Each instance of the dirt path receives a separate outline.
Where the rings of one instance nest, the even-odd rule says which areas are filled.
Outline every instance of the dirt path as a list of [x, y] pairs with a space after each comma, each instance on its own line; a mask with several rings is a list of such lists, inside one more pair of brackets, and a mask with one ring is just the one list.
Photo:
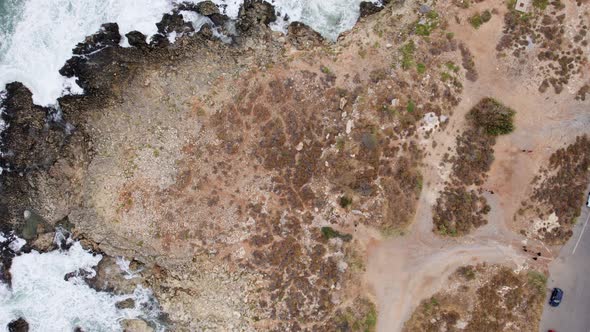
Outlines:
[[[451, 24], [449, 30], [455, 33], [457, 38], [465, 42], [474, 55], [479, 78], [476, 82], [466, 82], [462, 100], [445, 131], [436, 133], [433, 139], [438, 143], [426, 158], [423, 173], [425, 185], [420, 198], [415, 220], [407, 236], [387, 239], [370, 246], [368, 252], [369, 258], [366, 280], [376, 296], [379, 308], [378, 331], [399, 331], [420, 301], [432, 295], [442, 287], [450, 274], [462, 265], [484, 262], [522, 266], [534, 262], [519, 249], [524, 238], [511, 229], [510, 222], [520, 203], [526, 196], [529, 185], [537, 170], [553, 151], [573, 140], [575, 136], [588, 131], [589, 115], [583, 111], [584, 105], [574, 102], [572, 94], [567, 89], [560, 95], [547, 94], [541, 95], [526, 73], [516, 73], [496, 59], [495, 45], [502, 32], [502, 13], [476, 31], [468, 27]], [[485, 196], [492, 208], [487, 225], [460, 239], [447, 239], [436, 236], [432, 231], [432, 208], [450, 170], [438, 166], [443, 155], [449, 147], [453, 148], [457, 131], [462, 129], [466, 112], [482, 98], [488, 96], [496, 98], [517, 111], [515, 133], [498, 139], [495, 149], [495, 160], [484, 188], [496, 192]], [[523, 148], [534, 153], [522, 153]]]

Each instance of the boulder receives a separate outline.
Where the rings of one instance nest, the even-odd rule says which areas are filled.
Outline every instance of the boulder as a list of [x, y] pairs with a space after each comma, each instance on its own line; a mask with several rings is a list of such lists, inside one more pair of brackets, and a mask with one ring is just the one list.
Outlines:
[[103, 24], [98, 32], [90, 36], [86, 37], [85, 41], [77, 44], [73, 50], [73, 54], [78, 55], [85, 55], [96, 51], [106, 47], [118, 47], [121, 39], [121, 37], [117, 23], [107, 23]]
[[19, 318], [19, 319], [11, 321], [8, 325], [8, 331], [11, 332], [28, 332], [29, 330], [29, 325], [23, 318]]
[[211, 1], [207, 0], [199, 3], [196, 6], [196, 12], [204, 16], [209, 16], [220, 13], [219, 9], [216, 4]]
[[57, 247], [54, 242], [55, 233], [53, 232], [47, 232], [49, 233], [40, 234], [31, 244], [32, 248], [40, 252], [48, 252], [55, 249]]
[[125, 35], [127, 38], [130, 45], [134, 47], [141, 48], [145, 48], [149, 47], [146, 41], [146, 35], [138, 31], [135, 30], [130, 32]]
[[184, 21], [183, 15], [177, 12], [164, 14], [160, 22], [156, 23], [157, 28], [159, 33], [165, 35], [173, 32], [180, 33], [184, 33], [193, 32], [194, 30], [192, 23]]
[[236, 26], [239, 30], [244, 32], [259, 24], [269, 25], [277, 19], [273, 5], [263, 0], [245, 0], [240, 9]]
[[135, 303], [134, 299], [130, 298], [129, 298], [122, 301], [117, 302], [115, 305], [118, 309], [130, 309], [135, 307]]
[[117, 294], [131, 294], [135, 289], [136, 285], [140, 283], [140, 280], [136, 278], [128, 279], [125, 276], [123, 272], [117, 264], [115, 258], [107, 256], [105, 256], [98, 264], [96, 268], [96, 274], [94, 278], [85, 279], [89, 286], [98, 291], [106, 291], [113, 292]]

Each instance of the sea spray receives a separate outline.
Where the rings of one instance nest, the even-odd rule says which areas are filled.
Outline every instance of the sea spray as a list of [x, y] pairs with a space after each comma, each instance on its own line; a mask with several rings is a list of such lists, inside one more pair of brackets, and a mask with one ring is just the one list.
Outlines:
[[[88, 286], [84, 278], [93, 276], [97, 273], [93, 270], [103, 257], [98, 254], [94, 254], [82, 248], [79, 242], [68, 239], [70, 245], [67, 250], [55, 250], [44, 254], [33, 250], [29, 253], [20, 253], [24, 241], [11, 234], [0, 234], [0, 242], [14, 249], [16, 255], [13, 259], [11, 268], [12, 280], [11, 286], [0, 283], [0, 331], [5, 330], [8, 323], [21, 317], [28, 322], [32, 331], [72, 331], [78, 326], [84, 331], [122, 331], [121, 322], [126, 319], [142, 318], [155, 326], [157, 331], [163, 331], [164, 327], [157, 321], [160, 314], [159, 305], [150, 290], [138, 285], [132, 294], [116, 295], [110, 293], [97, 291]], [[130, 298], [134, 300], [135, 307], [127, 309], [117, 309], [116, 303]], [[56, 241], [62, 244], [64, 237], [56, 236]], [[69, 278], [64, 277], [73, 272], [73, 276]]]
[[[87, 36], [96, 32], [102, 23], [117, 22], [122, 36], [133, 30], [138, 30], [149, 36], [157, 32], [155, 23], [159, 22], [163, 14], [171, 11], [177, 2], [202, 2], [197, 0], [174, 1], [170, 0], [5, 0], [0, 9], [0, 90], [8, 83], [15, 81], [21, 82], [33, 92], [33, 100], [35, 104], [43, 106], [52, 106], [60, 96], [67, 94], [79, 94], [84, 92], [75, 82], [75, 78], [65, 78], [57, 72], [72, 55], [72, 48]], [[353, 27], [359, 16], [359, 7], [361, 0], [270, 0], [279, 15], [279, 20], [271, 26], [274, 30], [285, 31], [288, 24], [293, 21], [300, 21], [308, 25], [330, 40], [335, 41], [339, 34]], [[233, 19], [237, 18], [243, 0], [214, 0], [226, 15]], [[193, 14], [187, 14], [187, 21], [192, 21], [197, 30], [207, 19]], [[226, 38], [215, 29], [213, 34], [220, 39]], [[122, 46], [128, 46], [126, 38], [122, 38]]]

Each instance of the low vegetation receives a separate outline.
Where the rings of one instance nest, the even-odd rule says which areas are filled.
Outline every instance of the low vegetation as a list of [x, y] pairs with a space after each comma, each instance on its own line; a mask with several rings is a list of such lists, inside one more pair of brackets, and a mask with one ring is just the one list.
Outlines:
[[447, 188], [441, 194], [436, 203], [433, 213], [433, 222], [435, 229], [439, 234], [444, 235], [455, 236], [467, 234], [473, 229], [486, 224], [487, 222], [484, 216], [489, 212], [490, 208], [485, 199], [472, 190], [468, 191], [462, 185], [461, 187]]
[[403, 331], [407, 332], [420, 331], [464, 331], [469, 332], [492, 331], [537, 331], [546, 291], [546, 277], [541, 273], [534, 271], [524, 271], [517, 273], [506, 267], [482, 264], [477, 266], [467, 266], [459, 268], [449, 279], [450, 285], [445, 287], [449, 291], [442, 291], [423, 301], [405, 324]]
[[468, 128], [457, 138], [456, 155], [451, 159], [452, 165], [451, 181], [440, 195], [433, 210], [433, 217], [434, 229], [438, 234], [454, 236], [466, 234], [476, 228], [486, 224], [485, 215], [489, 212], [490, 208], [484, 197], [474, 190], [467, 190], [467, 187], [472, 185], [481, 186], [484, 182], [494, 159], [493, 152], [493, 147], [496, 141], [496, 136], [507, 134], [514, 130], [513, 118], [516, 112], [491, 98], [484, 98], [470, 110], [466, 116], [468, 123]]
[[470, 24], [476, 29], [478, 29], [485, 23], [486, 23], [491, 20], [492, 16], [491, 12], [489, 10], [485, 10], [483, 13], [479, 13], [479, 12], [470, 17], [469, 20]]
[[586, 196], [586, 187], [590, 178], [590, 140], [587, 135], [576, 137], [576, 141], [565, 148], [559, 149], [550, 156], [549, 165], [542, 169], [541, 174], [534, 181], [534, 189], [532, 195], [517, 214], [529, 220], [544, 218], [553, 212], [558, 218], [559, 227], [550, 230], [543, 228], [539, 230], [539, 235], [547, 242], [553, 244], [565, 243], [572, 235], [572, 228], [576, 221], [585, 202]]

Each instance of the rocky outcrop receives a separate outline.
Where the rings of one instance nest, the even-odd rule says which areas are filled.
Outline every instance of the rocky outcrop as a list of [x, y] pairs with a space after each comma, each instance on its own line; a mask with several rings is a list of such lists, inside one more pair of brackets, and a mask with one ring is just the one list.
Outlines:
[[141, 48], [146, 48], [149, 46], [148, 45], [146, 41], [146, 35], [138, 31], [131, 31], [125, 35], [127, 38], [130, 45], [134, 47]]
[[29, 330], [29, 324], [23, 318], [19, 318], [19, 319], [12, 321], [8, 324], [8, 331], [11, 332], [28, 332]]
[[372, 15], [382, 10], [383, 6], [382, 5], [378, 5], [368, 1], [364, 1], [360, 3], [360, 17], [364, 17]]
[[323, 37], [317, 32], [305, 24], [301, 22], [292, 22], [289, 26], [287, 35], [290, 42], [295, 47], [300, 50], [309, 49], [318, 46], [322, 45], [325, 41]]
[[245, 32], [249, 30], [253, 27], [260, 24], [268, 25], [277, 19], [275, 12], [274, 6], [267, 2], [262, 0], [245, 0], [240, 9], [236, 26], [240, 31]]
[[164, 14], [160, 22], [156, 23], [156, 25], [160, 34], [168, 34], [173, 32], [178, 33], [184, 33], [193, 32], [194, 30], [192, 23], [184, 21], [183, 15], [177, 12]]
[[99, 50], [106, 47], [118, 47], [121, 40], [121, 36], [119, 32], [119, 28], [117, 23], [107, 23], [103, 24], [98, 32], [90, 36], [86, 37], [85, 41], [78, 44], [73, 50], [73, 54], [78, 55], [85, 55]]

